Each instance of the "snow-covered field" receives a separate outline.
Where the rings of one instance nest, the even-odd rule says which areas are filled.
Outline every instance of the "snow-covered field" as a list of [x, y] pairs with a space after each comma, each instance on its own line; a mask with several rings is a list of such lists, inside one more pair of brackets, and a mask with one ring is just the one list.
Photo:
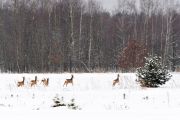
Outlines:
[[[63, 87], [64, 80], [71, 77], [71, 74], [67, 73], [59, 74], [9, 74], [1, 73], [0, 76], [0, 118], [11, 119], [24, 120], [24, 116], [25, 118], [30, 120], [35, 119], [44, 119], [59, 118], [74, 119], [72, 118], [84, 119], [82, 118], [91, 119], [101, 118], [108, 119], [114, 118], [133, 119], [145, 119], [152, 120], [156, 119], [171, 120], [178, 119], [180, 116], [180, 73], [172, 73], [173, 76], [172, 79], [160, 88], [152, 89], [142, 89], [136, 82], [136, 77], [134, 73], [126, 73], [120, 74], [120, 85], [116, 85], [115, 87], [112, 87], [112, 81], [117, 78], [117, 73], [95, 73], [87, 74], [89, 73], [74, 74], [74, 85], [69, 84], [67, 87]], [[71, 103], [71, 99], [75, 99], [75, 103], [81, 110], [70, 110], [67, 106], [59, 107], [51, 107], [55, 104], [53, 100], [55, 97], [62, 98], [65, 104]], [[36, 75], [39, 79], [37, 86], [30, 87], [30, 80], [33, 80]], [[26, 78], [24, 87], [17, 87], [17, 82], [21, 81], [23, 76]], [[49, 78], [49, 86], [45, 87], [40, 81], [44, 78]]]

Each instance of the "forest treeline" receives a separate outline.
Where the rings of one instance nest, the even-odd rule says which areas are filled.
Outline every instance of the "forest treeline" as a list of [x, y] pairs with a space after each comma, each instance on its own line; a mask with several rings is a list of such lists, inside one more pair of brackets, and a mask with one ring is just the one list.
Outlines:
[[179, 11], [180, 5], [172, 0], [165, 1], [161, 0], [139, 0], [138, 6], [136, 0], [119, 0], [117, 9], [112, 13], [103, 9], [102, 5], [94, 0], [24, 0], [0, 0], [0, 69], [4, 72], [89, 72], [112, 71], [132, 71], [136, 68], [143, 65], [145, 56], [149, 55], [157, 55], [162, 57], [162, 63], [171, 69], [174, 70], [178, 60], [178, 55], [180, 52], [180, 13]]

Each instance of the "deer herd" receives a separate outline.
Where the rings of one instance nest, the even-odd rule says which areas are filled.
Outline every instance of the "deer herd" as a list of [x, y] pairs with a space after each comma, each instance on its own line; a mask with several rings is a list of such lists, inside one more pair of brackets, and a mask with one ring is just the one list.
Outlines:
[[[38, 82], [37, 76], [35, 76], [35, 79], [30, 81], [30, 87], [36, 86]], [[21, 87], [25, 86], [25, 77], [22, 78], [24, 79], [17, 82], [17, 87]], [[41, 82], [44, 86], [48, 86], [49, 84], [49, 78], [45, 79], [47, 78], [45, 78], [41, 80]]]
[[[70, 79], [65, 79], [64, 82], [63, 87], [66, 86], [66, 88], [68, 84], [72, 84], [73, 87], [73, 80], [74, 76], [72, 74]], [[41, 83], [46, 87], [50, 86], [49, 85], [49, 78], [45, 78], [41, 80], [40, 85]], [[35, 79], [30, 81], [30, 87], [36, 86], [39, 80], [38, 81], [37, 76], [35, 76]], [[17, 87], [23, 87], [25, 84], [25, 77], [23, 77], [23, 79], [17, 82]], [[119, 79], [120, 75], [118, 74], [117, 73], [117, 78], [116, 79], [112, 81], [112, 84], [113, 88], [116, 84], [120, 84]]]

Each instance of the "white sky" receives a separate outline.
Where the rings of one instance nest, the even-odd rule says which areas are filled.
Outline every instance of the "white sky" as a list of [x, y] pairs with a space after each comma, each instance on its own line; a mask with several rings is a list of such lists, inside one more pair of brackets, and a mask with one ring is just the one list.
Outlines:
[[[118, 4], [118, 0], [95, 0], [101, 2], [102, 2], [103, 8], [109, 10], [107, 11], [111, 11], [111, 12], [117, 8]], [[175, 2], [173, 3], [179, 2], [178, 6], [179, 4], [180, 6], [180, 0], [160, 0], [165, 3], [170, 2]], [[136, 1], [138, 2], [139, 0]]]
[[113, 9], [117, 7], [117, 0], [96, 0], [102, 2], [103, 4], [104, 9], [111, 10], [109, 11], [113, 10], [115, 10]]

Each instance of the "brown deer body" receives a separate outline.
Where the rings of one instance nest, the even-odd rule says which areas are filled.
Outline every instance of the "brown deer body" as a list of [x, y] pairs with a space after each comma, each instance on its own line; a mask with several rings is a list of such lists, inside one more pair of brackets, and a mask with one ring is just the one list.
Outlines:
[[31, 84], [30, 82], [31, 87], [36, 85], [37, 83], [37, 76], [35, 76], [35, 80], [31, 80]]
[[17, 86], [20, 87], [24, 86], [25, 77], [23, 77], [23, 81], [18, 81]]
[[70, 79], [66, 79], [63, 86], [66, 85], [66, 88], [67, 86], [70, 82], [73, 86], [73, 78], [74, 76], [72, 74]]
[[118, 74], [116, 79], [114, 80], [113, 81], [113, 86], [114, 86], [118, 83], [119, 85], [119, 74]]
[[44, 86], [48, 86], [49, 84], [49, 78], [46, 79], [41, 80], [41, 82], [42, 82]]

